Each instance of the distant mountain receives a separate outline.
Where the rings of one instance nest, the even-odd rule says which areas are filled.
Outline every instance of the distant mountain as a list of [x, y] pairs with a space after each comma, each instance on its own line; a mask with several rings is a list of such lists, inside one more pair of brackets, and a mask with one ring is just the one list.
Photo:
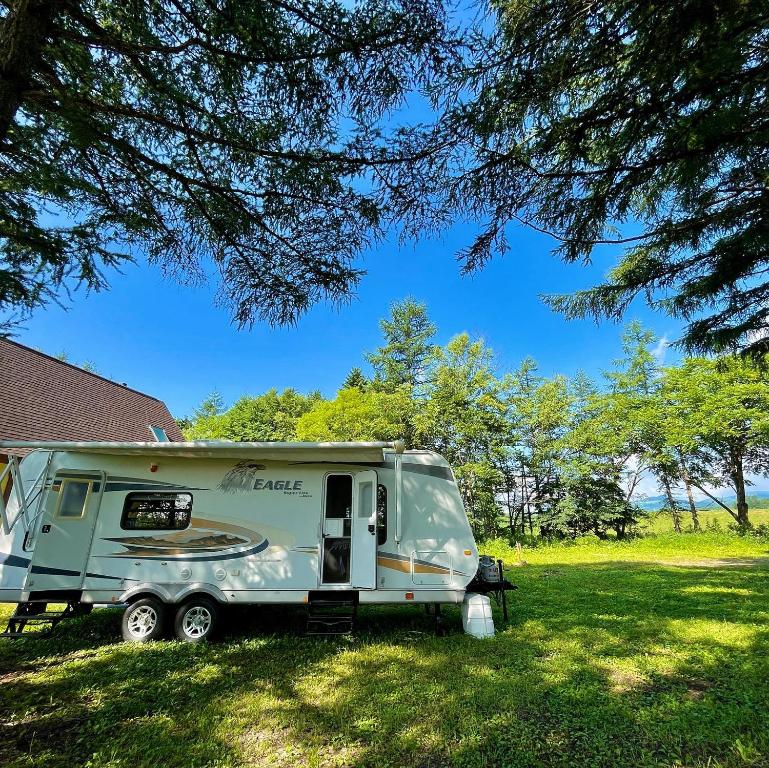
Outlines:
[[[644, 498], [635, 502], [641, 508], [648, 511], [657, 511], [667, 506], [667, 499], [663, 494]], [[769, 490], [751, 490], [748, 495], [749, 506], [759, 506], [764, 507], [769, 506]], [[707, 498], [696, 500], [697, 509], [705, 511], [721, 508], [715, 502]], [[715, 493], [717, 497], [730, 507], [736, 503], [735, 493], [725, 494]], [[688, 501], [686, 497], [674, 496], [674, 500], [682, 507], [688, 508]]]

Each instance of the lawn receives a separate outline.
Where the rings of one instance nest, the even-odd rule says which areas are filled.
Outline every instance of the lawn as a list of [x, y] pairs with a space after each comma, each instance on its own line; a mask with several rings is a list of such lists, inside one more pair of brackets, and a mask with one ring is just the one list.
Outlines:
[[[715, 528], [722, 531], [728, 530], [730, 525], [734, 525], [734, 519], [724, 510], [720, 509], [698, 510], [698, 517], [701, 525], [704, 529]], [[673, 532], [673, 521], [669, 512], [658, 512], [641, 521], [639, 528], [643, 532], [662, 533]], [[755, 508], [751, 507], [749, 511], [750, 522], [755, 526], [769, 526], [769, 508]], [[691, 518], [688, 510], [684, 508], [681, 512], [681, 523], [684, 530], [691, 529], [692, 525]]]
[[300, 636], [301, 617], [289, 611], [257, 611], [235, 615], [226, 638], [205, 648], [167, 642], [135, 647], [116, 642], [120, 612], [105, 609], [59, 628], [51, 639], [0, 642], [0, 764], [4, 766], [299, 766], [568, 766], [768, 766], [769, 755], [769, 543], [722, 534], [648, 537], [628, 544], [587, 541], [573, 546], [525, 547], [520, 567], [514, 550], [497, 541], [486, 548], [507, 560], [509, 575], [519, 586], [508, 627], [497, 614], [497, 637], [480, 642], [462, 634], [458, 610], [447, 611], [451, 635], [437, 639], [417, 607], [362, 610], [360, 631], [354, 638], [324, 639]]

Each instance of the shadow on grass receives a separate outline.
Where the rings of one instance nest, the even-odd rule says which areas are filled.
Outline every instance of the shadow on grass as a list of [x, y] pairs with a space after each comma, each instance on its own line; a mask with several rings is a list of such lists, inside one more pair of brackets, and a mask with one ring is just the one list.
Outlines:
[[301, 637], [302, 613], [284, 609], [257, 609], [233, 614], [223, 641], [204, 647], [168, 642], [138, 647], [114, 643], [119, 630], [119, 611], [100, 611], [62, 628], [51, 639], [0, 644], [1, 765], [184, 766], [240, 765], [463, 766], [510, 765], [520, 766], [767, 765], [769, 741], [764, 724], [769, 713], [769, 571], [738, 568], [676, 568], [620, 563], [596, 564], [515, 569], [511, 578], [522, 586], [513, 599], [512, 620], [493, 640], [477, 641], [462, 634], [458, 609], [446, 609], [450, 637], [434, 638], [429, 620], [415, 607], [362, 608], [357, 637], [327, 639]]

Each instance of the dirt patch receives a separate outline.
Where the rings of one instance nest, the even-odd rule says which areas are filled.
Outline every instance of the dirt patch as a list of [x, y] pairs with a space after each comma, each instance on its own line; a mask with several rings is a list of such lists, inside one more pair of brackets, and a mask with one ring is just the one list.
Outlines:
[[688, 700], [695, 701], [701, 699], [710, 688], [712, 684], [707, 681], [699, 679], [691, 679], [687, 681], [686, 680], [687, 688], [685, 696]]
[[656, 560], [655, 563], [663, 566], [680, 567], [714, 568], [731, 567], [743, 568], [764, 567], [769, 567], [769, 558], [698, 558], [693, 559]]
[[635, 671], [626, 669], [608, 668], [607, 673], [611, 689], [615, 693], [625, 693], [633, 691], [648, 689], [649, 683], [641, 674]]

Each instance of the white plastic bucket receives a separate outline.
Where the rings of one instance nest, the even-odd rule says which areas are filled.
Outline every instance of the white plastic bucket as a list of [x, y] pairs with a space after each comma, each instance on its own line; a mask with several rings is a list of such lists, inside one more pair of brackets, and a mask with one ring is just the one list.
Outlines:
[[490, 600], [487, 596], [471, 593], [465, 595], [461, 608], [463, 627], [466, 633], [478, 638], [492, 637], [495, 633]]

